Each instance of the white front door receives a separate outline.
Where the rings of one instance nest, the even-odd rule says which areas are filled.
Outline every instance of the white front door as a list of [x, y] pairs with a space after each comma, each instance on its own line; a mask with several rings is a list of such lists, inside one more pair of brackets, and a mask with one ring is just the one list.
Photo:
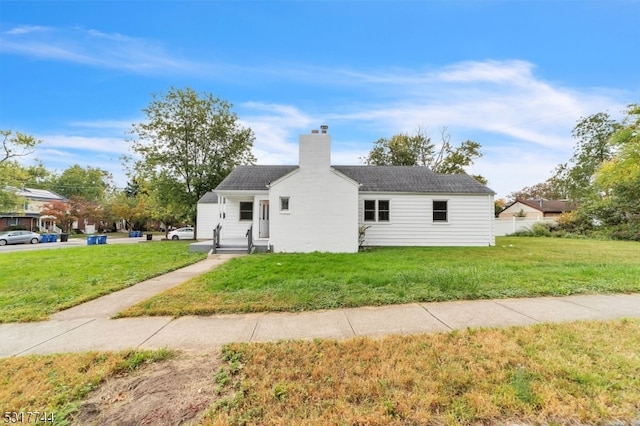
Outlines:
[[269, 238], [269, 200], [259, 200], [259, 238]]

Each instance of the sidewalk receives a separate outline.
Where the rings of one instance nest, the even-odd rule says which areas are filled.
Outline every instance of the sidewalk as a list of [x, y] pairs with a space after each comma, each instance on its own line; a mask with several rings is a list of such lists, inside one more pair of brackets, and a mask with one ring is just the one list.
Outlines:
[[407, 334], [441, 332], [470, 327], [500, 327], [580, 320], [603, 320], [630, 317], [640, 318], [640, 294], [625, 294], [486, 300], [412, 304], [293, 313], [262, 313], [239, 315], [218, 315], [202, 317], [155, 317], [108, 319], [118, 311], [221, 264], [234, 255], [215, 255], [201, 262], [56, 314], [47, 322], [0, 324], [0, 357], [20, 355], [139, 348], [149, 349], [166, 348], [200, 351], [212, 350], [231, 342], [259, 342], [286, 339], [301, 339], [322, 338], [343, 339], [358, 336], [379, 336], [389, 334]]

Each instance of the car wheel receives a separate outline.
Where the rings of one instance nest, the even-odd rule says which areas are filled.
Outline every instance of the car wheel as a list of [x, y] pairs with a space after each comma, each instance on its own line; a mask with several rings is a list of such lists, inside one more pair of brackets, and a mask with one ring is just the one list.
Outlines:
[[3, 246], [7, 244], [7, 241], [5, 240], [0, 240], [0, 246]]
[[177, 235], [173, 235], [175, 236], [172, 236], [172, 240], [179, 240], [179, 237]]
[[31, 244], [35, 244], [39, 243], [39, 239], [37, 238], [32, 238], [30, 242]]

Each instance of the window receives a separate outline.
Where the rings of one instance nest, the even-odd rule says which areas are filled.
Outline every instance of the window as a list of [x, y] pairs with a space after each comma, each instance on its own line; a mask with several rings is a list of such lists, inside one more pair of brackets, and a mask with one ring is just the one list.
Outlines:
[[388, 222], [390, 219], [390, 200], [364, 200], [364, 222]]
[[447, 222], [448, 210], [447, 201], [433, 201], [433, 222]]
[[365, 200], [364, 203], [364, 221], [375, 221], [376, 201], [374, 200]]
[[290, 208], [290, 198], [288, 197], [280, 197], [280, 211], [283, 212], [288, 212]]
[[253, 220], [253, 202], [240, 202], [240, 214], [239, 216], [240, 220]]
[[379, 200], [378, 203], [378, 221], [389, 221], [390, 217], [389, 200]]

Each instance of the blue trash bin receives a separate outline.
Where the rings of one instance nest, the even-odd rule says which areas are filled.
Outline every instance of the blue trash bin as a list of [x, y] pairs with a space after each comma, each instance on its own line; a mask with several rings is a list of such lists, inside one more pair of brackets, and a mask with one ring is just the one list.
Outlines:
[[87, 236], [87, 245], [96, 245], [97, 243], [97, 236], [93, 235], [89, 236]]
[[106, 244], [107, 242], [107, 235], [98, 235], [97, 238], [97, 244]]
[[41, 237], [43, 237], [43, 241], [44, 243], [48, 243], [53, 241], [52, 236], [51, 234], [45, 234]]
[[131, 238], [136, 236], [136, 235], [135, 231], [130, 231], [129, 233], [129, 237]]
[[142, 231], [136, 231], [136, 237], [142, 237]]
[[40, 243], [46, 243], [48, 240], [48, 238], [46, 234], [41, 234], [40, 237]]
[[49, 237], [49, 242], [57, 242], [57, 239], [58, 235], [56, 234], [50, 234]]

